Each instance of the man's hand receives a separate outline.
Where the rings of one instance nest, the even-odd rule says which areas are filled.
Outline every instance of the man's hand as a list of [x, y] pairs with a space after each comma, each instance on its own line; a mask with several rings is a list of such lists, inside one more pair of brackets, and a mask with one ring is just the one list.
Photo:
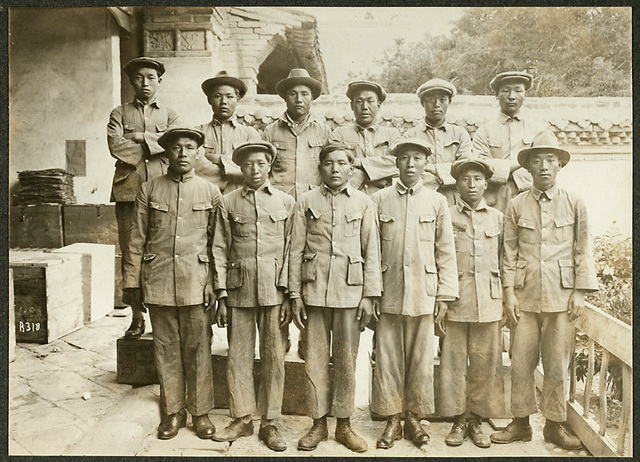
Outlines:
[[143, 299], [142, 292], [142, 288], [123, 288], [122, 298], [122, 302], [133, 307], [142, 307]]
[[363, 297], [358, 305], [356, 312], [356, 319], [360, 321], [359, 323], [360, 331], [364, 331], [365, 327], [369, 323], [374, 312], [374, 299], [371, 297]]
[[301, 330], [305, 329], [307, 320], [307, 316], [305, 306], [301, 298], [296, 298], [291, 300], [291, 306], [290, 304], [294, 324]]
[[376, 321], [379, 321], [381, 314], [380, 308], [381, 304], [381, 301], [379, 297], [377, 297], [373, 299], [373, 304], [374, 316]]
[[218, 305], [215, 318], [217, 325], [221, 328], [225, 328], [228, 324], [228, 315], [226, 303], [226, 297], [218, 300]]
[[291, 301], [287, 297], [281, 305], [280, 310], [280, 327], [284, 327], [291, 323], [292, 319]]
[[208, 284], [204, 286], [203, 300], [204, 298], [205, 311], [207, 311], [215, 304], [216, 298], [212, 285]]
[[574, 290], [568, 301], [568, 306], [569, 320], [572, 321], [576, 320], [582, 313], [585, 307], [584, 293], [579, 290]]
[[434, 317], [435, 315], [434, 321], [435, 325], [440, 329], [443, 334], [446, 334], [445, 327], [446, 313], [448, 309], [448, 304], [444, 301], [436, 301], [434, 309]]
[[520, 315], [519, 302], [515, 294], [515, 289], [512, 287], [505, 287], [503, 293], [503, 303], [504, 309], [508, 318], [514, 326], [517, 325]]

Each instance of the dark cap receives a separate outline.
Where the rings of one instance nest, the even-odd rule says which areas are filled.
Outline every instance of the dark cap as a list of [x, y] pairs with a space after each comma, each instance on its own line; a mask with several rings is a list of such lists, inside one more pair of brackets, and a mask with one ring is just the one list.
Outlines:
[[221, 85], [227, 85], [235, 88], [238, 90], [240, 99], [244, 97], [247, 91], [247, 87], [245, 83], [241, 80], [228, 74], [226, 71], [222, 70], [215, 75], [215, 77], [205, 80], [201, 85], [203, 92], [208, 96], [214, 87]]
[[139, 68], [144, 67], [156, 69], [159, 77], [165, 73], [165, 68], [163, 63], [154, 59], [146, 57], [139, 57], [131, 60], [123, 67], [123, 71], [130, 76], [132, 72], [133, 72]]
[[434, 91], [438, 90], [443, 91], [447, 93], [451, 99], [457, 94], [455, 86], [449, 82], [443, 79], [435, 78], [428, 81], [419, 86], [416, 92], [417, 95], [420, 100], [427, 94]]
[[387, 94], [383, 87], [379, 84], [371, 81], [361, 80], [359, 81], [354, 81], [349, 83], [346, 94], [349, 99], [352, 101], [355, 94], [362, 90], [369, 90], [373, 91], [378, 94], [378, 99], [380, 103], [384, 102], [387, 96]]
[[408, 149], [415, 148], [419, 151], [426, 153], [427, 157], [433, 153], [429, 144], [423, 140], [418, 138], [403, 138], [393, 143], [389, 150], [389, 154], [397, 157], [399, 155]]
[[498, 93], [500, 86], [508, 81], [523, 83], [525, 90], [529, 90], [532, 84], [533, 76], [524, 72], [510, 71], [508, 72], [503, 72], [498, 74], [493, 78], [489, 84], [494, 93]]
[[562, 168], [570, 161], [570, 153], [566, 150], [560, 148], [556, 137], [550, 130], [543, 130], [534, 136], [531, 147], [525, 148], [519, 151], [517, 159], [519, 164], [524, 168], [528, 168], [529, 160], [530, 156], [535, 153], [546, 152], [552, 152], [558, 155], [561, 166]]
[[159, 145], [166, 150], [171, 142], [174, 138], [185, 137], [190, 138], [196, 141], [199, 147], [203, 145], [205, 138], [204, 133], [198, 130], [187, 128], [173, 128], [166, 131], [158, 140]]
[[270, 164], [273, 164], [277, 151], [274, 145], [266, 141], [261, 141], [257, 142], [247, 142], [235, 148], [232, 154], [232, 160], [235, 164], [240, 165], [244, 158], [248, 155], [255, 152], [264, 152], [268, 154], [267, 157]]
[[479, 159], [460, 159], [452, 163], [450, 172], [452, 177], [457, 180], [460, 174], [469, 169], [472, 168], [483, 172], [487, 180], [492, 177], [494, 171], [493, 167], [483, 160]]
[[288, 77], [278, 82], [275, 88], [277, 93], [281, 98], [285, 99], [286, 91], [293, 86], [302, 85], [309, 87], [312, 93], [312, 96], [314, 100], [320, 96], [322, 89], [322, 83], [314, 78], [311, 78], [307, 70], [302, 68], [293, 68], [289, 73]]

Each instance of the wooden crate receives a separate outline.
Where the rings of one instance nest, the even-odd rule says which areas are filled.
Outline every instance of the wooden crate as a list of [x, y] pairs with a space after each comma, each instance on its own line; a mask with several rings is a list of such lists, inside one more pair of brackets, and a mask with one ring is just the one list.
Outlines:
[[53, 254], [49, 252], [33, 251], [20, 251], [10, 250], [9, 255], [9, 266], [13, 269], [15, 312], [15, 333], [17, 342], [38, 343], [48, 343], [83, 326], [82, 266], [81, 255], [75, 254]]
[[63, 238], [62, 205], [53, 204], [51, 205], [36, 205], [14, 206], [10, 207], [9, 224], [9, 242], [11, 248], [58, 248], [63, 246]]
[[91, 243], [76, 243], [51, 251], [56, 254], [80, 254], [82, 259], [82, 283], [84, 320], [85, 324], [93, 322], [111, 312], [114, 308], [114, 275], [115, 259], [114, 246]]
[[117, 223], [115, 213], [115, 204], [78, 204], [74, 205], [65, 205], [63, 209], [63, 223], [64, 245], [68, 245], [76, 243], [87, 243], [106, 244], [115, 245], [115, 254], [120, 254], [118, 239]]
[[153, 339], [151, 333], [146, 333], [138, 339], [122, 337], [117, 340], [117, 383], [134, 385], [138, 386], [159, 383], [155, 365]]
[[13, 277], [13, 270], [9, 267], [8, 276], [9, 282], [8, 291], [8, 309], [9, 313], [8, 338], [8, 357], [10, 363], [15, 360], [16, 337], [15, 332], [15, 321], [14, 300]]

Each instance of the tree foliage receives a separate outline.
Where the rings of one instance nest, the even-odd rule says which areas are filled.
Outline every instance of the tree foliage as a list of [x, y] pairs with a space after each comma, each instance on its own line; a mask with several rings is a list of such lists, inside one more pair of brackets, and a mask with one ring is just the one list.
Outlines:
[[426, 33], [422, 42], [409, 43], [397, 38], [394, 45], [385, 50], [379, 62], [382, 66], [381, 74], [368, 77], [376, 79], [392, 92], [413, 92], [423, 82], [434, 77], [444, 78], [453, 82], [462, 94], [491, 94], [488, 83], [496, 73], [509, 70], [527, 70], [535, 76], [534, 86], [528, 93], [532, 96], [631, 96], [631, 8], [510, 7], [504, 8], [470, 7], [466, 9], [449, 36], [433, 37]]

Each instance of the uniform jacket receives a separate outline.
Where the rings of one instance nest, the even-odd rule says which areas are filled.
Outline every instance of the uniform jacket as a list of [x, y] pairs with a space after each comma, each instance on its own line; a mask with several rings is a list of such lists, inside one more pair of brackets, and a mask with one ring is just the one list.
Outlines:
[[[157, 140], [166, 130], [180, 125], [177, 113], [167, 106], [156, 101], [145, 106], [136, 99], [117, 107], [111, 112], [107, 128], [107, 142], [111, 154], [116, 160], [111, 196], [111, 201], [122, 202], [131, 202], [135, 201], [140, 185], [146, 181], [166, 173], [168, 165], [167, 159], [159, 154], [163, 153], [164, 149], [158, 145]], [[145, 143], [140, 144], [131, 140], [131, 135], [137, 132], [144, 133]]]
[[215, 268], [214, 285], [219, 297], [227, 295], [227, 305], [234, 307], [249, 307], [278, 305], [282, 303], [284, 290], [287, 286], [287, 271], [282, 272], [285, 260], [285, 230], [295, 200], [291, 196], [275, 188], [267, 182], [257, 190], [244, 186], [223, 196], [222, 205], [217, 214], [213, 252]]
[[419, 181], [413, 188], [407, 189], [400, 180], [396, 180], [393, 186], [378, 191], [372, 197], [377, 206], [380, 229], [381, 241], [383, 292], [381, 303], [381, 313], [415, 316], [433, 314], [436, 300], [453, 300], [458, 297], [458, 282], [454, 238], [448, 205], [444, 196], [425, 187]]
[[520, 310], [532, 312], [559, 312], [566, 311], [569, 298], [575, 289], [590, 291], [598, 290], [598, 282], [596, 276], [590, 241], [586, 208], [583, 201], [570, 192], [555, 186], [545, 192], [541, 191], [534, 187], [529, 191], [521, 193], [510, 202], [505, 215], [504, 234], [503, 287], [514, 287], [519, 302]]
[[221, 201], [221, 195], [217, 186], [195, 175], [193, 171], [181, 176], [169, 170], [167, 174], [144, 183], [139, 192], [135, 208], [136, 220], [132, 227], [129, 248], [129, 254], [124, 263], [123, 288], [142, 287], [145, 304], [169, 306], [183, 306], [203, 303], [203, 293], [205, 285], [213, 283], [211, 247], [213, 235], [214, 214]]
[[214, 118], [208, 123], [195, 127], [206, 135], [203, 147], [204, 153], [203, 159], [208, 159], [211, 163], [200, 161], [196, 164], [196, 174], [214, 183], [223, 191], [229, 191], [239, 188], [243, 182], [242, 174], [239, 167], [231, 160], [233, 150], [238, 146], [246, 142], [253, 142], [262, 141], [259, 133], [252, 127], [239, 123], [235, 115], [225, 122], [221, 122]]
[[500, 267], [502, 244], [503, 214], [497, 209], [487, 206], [483, 198], [474, 211], [462, 200], [450, 208], [451, 217], [455, 239], [459, 287], [459, 300], [449, 303], [447, 320], [459, 322], [492, 322], [502, 320], [502, 289]]
[[352, 150], [355, 158], [361, 159], [362, 165], [362, 170], [356, 168], [349, 181], [356, 189], [361, 190], [370, 195], [376, 191], [390, 185], [393, 177], [398, 175], [395, 158], [388, 154], [390, 145], [402, 136], [397, 129], [376, 124], [366, 128], [360, 127], [356, 122], [339, 127], [332, 131], [329, 141], [345, 144]]
[[349, 184], [339, 192], [334, 193], [323, 185], [301, 195], [294, 208], [292, 219], [288, 284], [290, 292], [301, 293], [304, 304], [314, 306], [340, 308], [352, 308], [357, 306], [363, 297], [379, 297], [381, 289], [379, 241], [374, 204], [366, 194], [356, 190]]
[[320, 151], [328, 141], [330, 129], [325, 123], [311, 117], [296, 126], [286, 114], [266, 127], [263, 133], [263, 139], [272, 143], [277, 149], [277, 155], [271, 169], [271, 182], [274, 186], [296, 198], [302, 193], [308, 191], [314, 186], [320, 185], [321, 181], [318, 169]]
[[455, 189], [455, 180], [450, 174], [451, 164], [458, 159], [472, 158], [471, 140], [467, 131], [463, 128], [445, 121], [440, 127], [434, 128], [424, 120], [419, 125], [405, 132], [404, 138], [415, 137], [425, 141], [431, 146], [432, 155], [428, 157], [428, 163], [434, 165], [438, 173], [437, 177], [427, 171], [423, 175], [423, 183], [431, 189], [435, 189], [446, 196], [449, 204], [452, 205], [456, 202], [454, 197]]

